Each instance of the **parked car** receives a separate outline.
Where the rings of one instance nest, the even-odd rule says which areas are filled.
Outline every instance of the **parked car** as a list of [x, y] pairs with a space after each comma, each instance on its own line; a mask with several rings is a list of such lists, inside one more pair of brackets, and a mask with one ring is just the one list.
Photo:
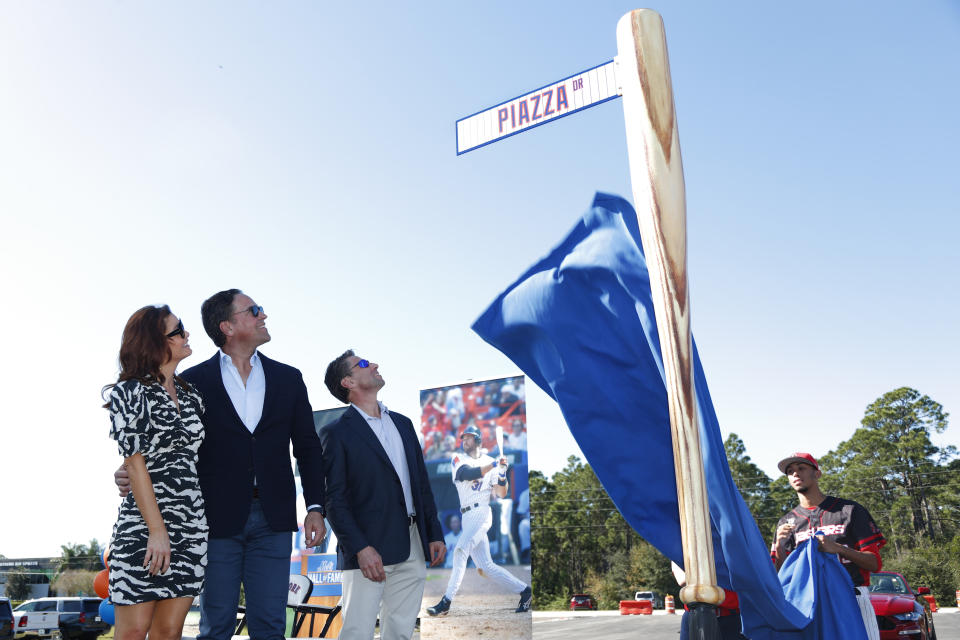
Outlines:
[[9, 598], [0, 598], [0, 640], [10, 640], [14, 638], [13, 614]]
[[930, 593], [929, 587], [920, 587], [916, 591], [912, 590], [904, 576], [894, 572], [878, 572], [871, 574], [870, 597], [877, 619], [881, 640], [897, 640], [907, 637], [917, 640], [935, 640], [936, 634], [929, 604], [923, 596]]
[[24, 638], [32, 636], [60, 638], [67, 640], [93, 640], [110, 630], [110, 626], [100, 618], [99, 611], [101, 599], [96, 597], [51, 597], [31, 600], [23, 603], [15, 611], [15, 615], [21, 614], [25, 617], [17, 620], [16, 638]]
[[63, 638], [67, 640], [93, 640], [110, 630], [110, 625], [102, 620], [99, 613], [99, 609], [102, 599], [94, 597], [85, 598], [58, 598], [59, 625]]
[[657, 592], [649, 591], [637, 591], [635, 597], [635, 601], [646, 600], [651, 602], [653, 608], [659, 609], [664, 607], [663, 599]]
[[587, 594], [575, 594], [571, 597], [570, 604], [570, 610], [577, 610], [582, 609], [593, 610], [597, 610], [597, 604], [593, 597]]
[[17, 640], [31, 638], [60, 640], [61, 634], [58, 624], [59, 616], [55, 599], [49, 599], [29, 600], [19, 605], [13, 610], [14, 622], [14, 636]]

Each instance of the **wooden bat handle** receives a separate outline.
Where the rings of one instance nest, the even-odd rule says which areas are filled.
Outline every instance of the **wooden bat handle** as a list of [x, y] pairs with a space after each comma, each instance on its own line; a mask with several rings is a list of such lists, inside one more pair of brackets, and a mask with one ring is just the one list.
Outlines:
[[622, 16], [617, 27], [618, 56], [617, 75], [622, 91], [632, 187], [645, 256], [647, 261], [667, 387], [687, 586], [680, 591], [684, 602], [722, 603], [725, 593], [717, 586], [705, 480], [701, 454], [694, 388], [689, 296], [687, 276], [685, 191], [679, 140], [665, 36], [661, 17], [654, 10], [639, 9]]

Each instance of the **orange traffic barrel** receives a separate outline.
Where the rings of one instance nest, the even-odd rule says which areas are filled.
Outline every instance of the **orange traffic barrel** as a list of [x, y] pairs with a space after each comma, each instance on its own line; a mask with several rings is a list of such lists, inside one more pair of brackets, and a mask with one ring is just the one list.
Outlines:
[[672, 595], [666, 595], [664, 600], [665, 602], [665, 609], [667, 614], [675, 614], [675, 606], [674, 599]]

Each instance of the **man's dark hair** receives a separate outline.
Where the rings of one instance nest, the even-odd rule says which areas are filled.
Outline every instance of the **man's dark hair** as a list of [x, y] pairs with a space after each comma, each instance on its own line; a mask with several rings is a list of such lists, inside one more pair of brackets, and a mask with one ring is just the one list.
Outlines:
[[335, 398], [344, 403], [349, 403], [348, 396], [348, 390], [340, 384], [342, 379], [350, 373], [351, 367], [349, 363], [349, 358], [355, 356], [354, 350], [347, 350], [328, 365], [325, 375], [324, 382], [330, 392]]
[[226, 337], [220, 329], [220, 323], [230, 319], [233, 313], [233, 302], [235, 297], [243, 292], [238, 289], [228, 289], [215, 294], [203, 302], [201, 309], [202, 323], [207, 334], [219, 349], [226, 343]]

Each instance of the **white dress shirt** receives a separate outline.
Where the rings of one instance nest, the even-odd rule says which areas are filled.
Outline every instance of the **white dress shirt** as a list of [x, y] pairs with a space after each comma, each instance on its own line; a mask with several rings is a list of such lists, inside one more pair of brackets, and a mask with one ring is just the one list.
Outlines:
[[[245, 384], [231, 357], [220, 350], [220, 366], [223, 384], [238, 415], [245, 426], [252, 434], [261, 420], [264, 405], [265, 391], [265, 377], [262, 363], [256, 350], [250, 359], [251, 369]], [[322, 506], [316, 503], [307, 507], [308, 511]], [[257, 484], [256, 477], [253, 485]]]
[[[262, 417], [265, 393], [265, 377], [261, 361], [256, 350], [250, 359], [251, 369], [245, 384], [231, 357], [220, 349], [220, 367], [222, 379], [225, 389], [238, 415], [245, 426], [252, 434]], [[253, 485], [257, 484], [256, 477]]]
[[386, 407], [383, 403], [378, 401], [381, 417], [373, 417], [368, 415], [356, 405], [352, 405], [367, 422], [386, 452], [401, 482], [408, 515], [414, 515], [415, 511], [413, 502], [409, 470], [401, 436]]
[[220, 350], [220, 367], [223, 384], [238, 415], [245, 426], [252, 434], [262, 417], [265, 393], [265, 377], [261, 361], [257, 352], [252, 355], [250, 359], [251, 370], [245, 384], [231, 357]]

